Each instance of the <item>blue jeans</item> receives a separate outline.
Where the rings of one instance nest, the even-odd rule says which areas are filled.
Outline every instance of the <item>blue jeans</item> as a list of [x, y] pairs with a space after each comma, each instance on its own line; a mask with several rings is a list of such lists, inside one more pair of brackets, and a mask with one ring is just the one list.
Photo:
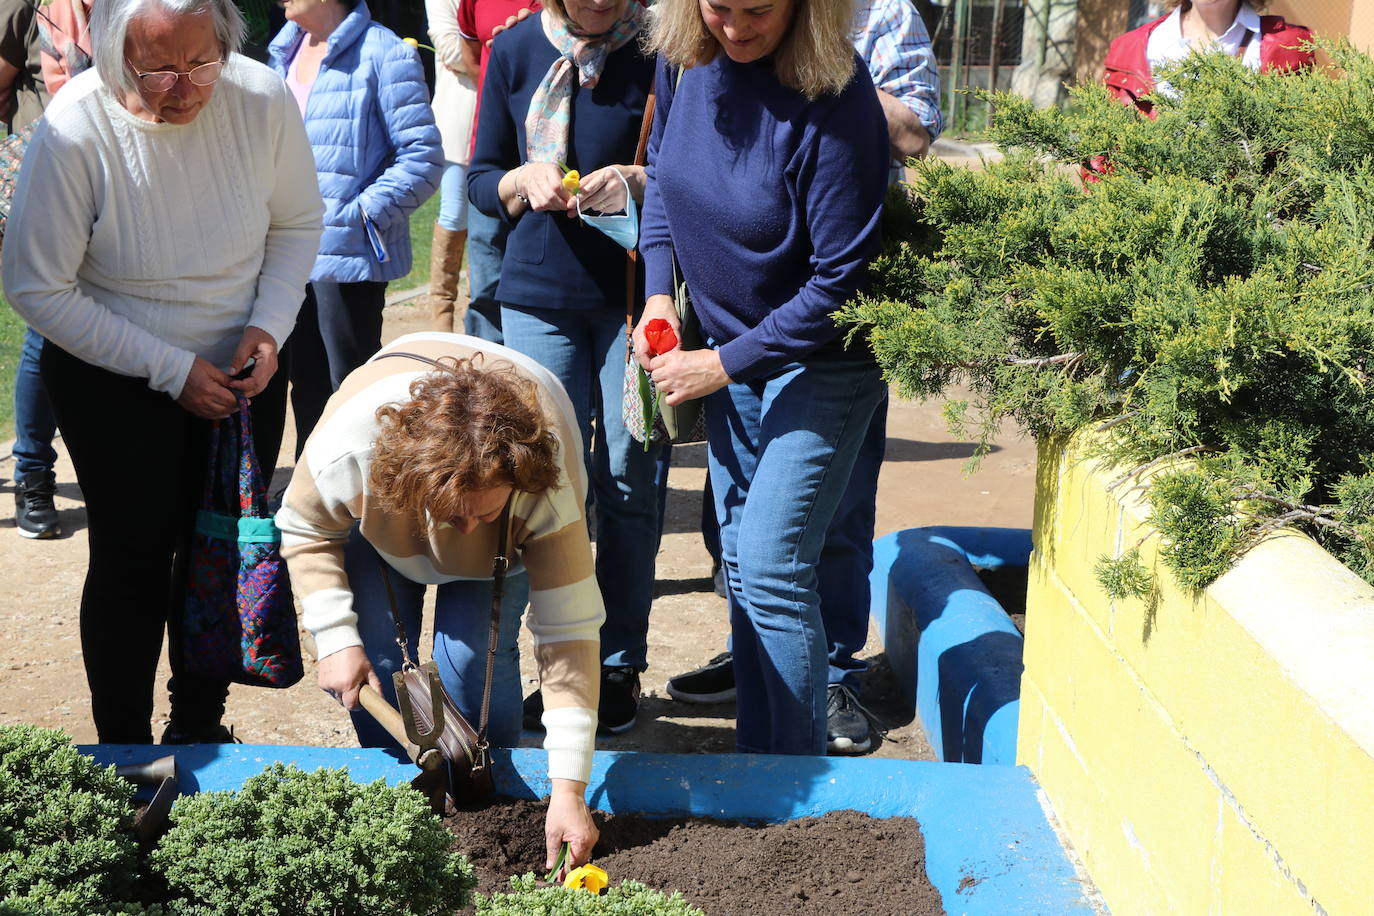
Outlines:
[[[442, 683], [455, 704], [476, 729], [479, 723], [489, 639], [492, 580], [459, 580], [437, 586], [432, 657], [437, 662]], [[356, 524], [345, 547], [345, 569], [352, 592], [363, 646], [382, 683], [384, 696], [394, 705], [396, 700], [392, 674], [400, 670], [402, 661], [377, 551], [365, 540]], [[528, 575], [524, 571], [506, 576], [497, 651], [494, 663], [488, 734], [493, 745], [510, 747], [518, 743], [521, 729], [521, 690], [519, 666], [518, 632], [529, 592]], [[388, 573], [413, 657], [419, 640], [425, 587], [388, 568]], [[361, 711], [350, 714], [362, 747], [394, 747], [398, 744], [368, 713]]]
[[839, 506], [871, 418], [884, 390], [878, 367], [865, 359], [793, 363], [767, 379], [732, 384], [711, 395], [707, 405], [709, 472], [721, 526], [722, 559], [729, 593], [737, 699], [736, 745], [740, 752], [821, 755], [826, 749], [827, 640], [821, 618], [817, 571], [828, 527]]
[[[840, 506], [828, 530], [817, 571], [822, 620], [827, 638], [829, 662], [828, 684], [846, 686], [858, 693], [858, 675], [869, 669], [866, 661], [854, 657], [864, 648], [869, 626], [871, 598], [869, 575], [872, 570], [877, 488], [886, 445], [888, 397], [885, 391], [866, 432]], [[709, 476], [704, 487], [701, 526], [703, 542], [714, 563], [720, 563], [720, 533]], [[727, 638], [726, 651], [732, 651], [732, 642]]]
[[464, 231], [468, 225], [468, 214], [469, 208], [466, 191], [467, 165], [446, 161], [440, 184], [440, 201], [437, 221], [440, 226], [452, 232]]
[[868, 633], [870, 614], [870, 574], [873, 564], [873, 544], [878, 480], [885, 453], [888, 399], [886, 387], [864, 434], [849, 481], [827, 533], [817, 570], [821, 615], [828, 643], [829, 664], [828, 683], [845, 685], [858, 693], [858, 676], [868, 668], [868, 663], [855, 657], [864, 647]]
[[497, 343], [503, 343], [501, 305], [496, 297], [509, 227], [498, 219], [489, 216], [474, 207], [469, 209], [467, 220], [468, 227], [467, 254], [470, 300], [465, 319], [464, 333]]
[[15, 440], [13, 447], [15, 462], [14, 479], [19, 480], [29, 473], [53, 471], [57, 458], [57, 453], [52, 444], [57, 428], [56, 419], [40, 375], [40, 360], [44, 339], [31, 328], [26, 328], [17, 367], [14, 390]]
[[[602, 664], [632, 666], [641, 671], [647, 667], [647, 634], [660, 529], [660, 500], [657, 486], [659, 447], [645, 448], [630, 437], [621, 417], [626, 346], [624, 317], [609, 310], [533, 309], [505, 304], [501, 310], [505, 344], [535, 360], [559, 377], [572, 402], [584, 440], [584, 461], [588, 469], [596, 545], [596, 576], [608, 615], [600, 633]], [[593, 415], [597, 421], [595, 438], [592, 427]]]

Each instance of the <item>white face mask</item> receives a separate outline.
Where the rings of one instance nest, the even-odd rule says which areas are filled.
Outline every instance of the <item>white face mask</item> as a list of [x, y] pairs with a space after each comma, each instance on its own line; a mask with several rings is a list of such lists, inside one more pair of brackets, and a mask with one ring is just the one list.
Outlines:
[[614, 170], [624, 186], [626, 203], [623, 213], [610, 214], [598, 213], [586, 213], [582, 211], [580, 198], [577, 199], [577, 207], [580, 218], [586, 223], [596, 228], [628, 251], [636, 247], [638, 239], [638, 219], [637, 206], [624, 176], [618, 169]]

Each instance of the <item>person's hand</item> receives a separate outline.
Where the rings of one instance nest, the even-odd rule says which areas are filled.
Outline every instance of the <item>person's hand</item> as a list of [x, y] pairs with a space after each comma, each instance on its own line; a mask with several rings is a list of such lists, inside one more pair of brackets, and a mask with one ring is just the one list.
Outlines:
[[499, 24], [492, 29], [492, 35], [485, 43], [488, 48], [490, 48], [493, 40], [496, 35], [513, 27], [519, 22], [530, 17], [533, 11], [527, 7], [521, 9], [507, 18], [504, 24]]
[[599, 837], [599, 832], [585, 803], [586, 783], [565, 779], [552, 779], [552, 789], [545, 822], [546, 856], [545, 870], [552, 870], [562, 844], [566, 841], [570, 844], [569, 854], [559, 875], [554, 878], [559, 881], [569, 871], [589, 861], [594, 847]]
[[635, 357], [646, 372], [650, 370], [650, 362], [654, 355], [645, 335], [645, 329], [649, 322], [655, 319], [662, 319], [668, 322], [676, 338], [681, 339], [679, 320], [673, 298], [667, 295], [659, 294], [648, 299], [643, 313], [632, 335]]
[[380, 693], [382, 689], [381, 683], [362, 646], [351, 646], [331, 654], [319, 661], [317, 680], [321, 689], [335, 698], [346, 709], [351, 711], [359, 709], [359, 692], [362, 685], [367, 684]]
[[[581, 178], [579, 200], [583, 212], [617, 213], [627, 208], [626, 185], [637, 202], [642, 200], [645, 177], [642, 166], [626, 165], [615, 165], [598, 169]], [[621, 174], [626, 181], [621, 181]]]
[[232, 380], [229, 376], [201, 357], [196, 356], [176, 402], [195, 416], [205, 419], [221, 419], [229, 416], [238, 411], [238, 400], [230, 387]]
[[278, 349], [276, 340], [266, 331], [251, 325], [246, 327], [231, 359], [230, 376], [237, 376], [250, 359], [256, 360], [249, 375], [242, 379], [231, 381], [229, 385], [250, 399], [261, 392], [278, 369]]
[[663, 403], [669, 406], [676, 406], [688, 400], [704, 397], [727, 385], [732, 381], [723, 368], [718, 351], [708, 348], [686, 351], [678, 347], [649, 361], [650, 376], [658, 390], [663, 396]]
[[522, 165], [515, 170], [514, 182], [517, 193], [526, 199], [531, 210], [560, 212], [576, 217], [574, 198], [562, 184], [563, 173], [555, 163], [530, 162]]

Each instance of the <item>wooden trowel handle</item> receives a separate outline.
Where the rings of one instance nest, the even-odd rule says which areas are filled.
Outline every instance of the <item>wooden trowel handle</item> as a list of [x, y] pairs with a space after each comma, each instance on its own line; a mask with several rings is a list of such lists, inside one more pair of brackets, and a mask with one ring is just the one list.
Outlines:
[[368, 684], [363, 684], [359, 692], [359, 700], [364, 709], [394, 738], [399, 742], [413, 761], [418, 763], [422, 752], [420, 748], [408, 739], [404, 722], [399, 712], [393, 707], [375, 690]]

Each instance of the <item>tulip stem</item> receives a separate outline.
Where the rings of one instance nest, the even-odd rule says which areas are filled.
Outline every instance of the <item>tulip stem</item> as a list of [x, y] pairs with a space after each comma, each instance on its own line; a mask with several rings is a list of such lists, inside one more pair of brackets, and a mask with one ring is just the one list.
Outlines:
[[544, 878], [545, 882], [553, 882], [561, 869], [570, 851], [570, 843], [566, 840], [561, 846], [559, 854], [552, 868]]

